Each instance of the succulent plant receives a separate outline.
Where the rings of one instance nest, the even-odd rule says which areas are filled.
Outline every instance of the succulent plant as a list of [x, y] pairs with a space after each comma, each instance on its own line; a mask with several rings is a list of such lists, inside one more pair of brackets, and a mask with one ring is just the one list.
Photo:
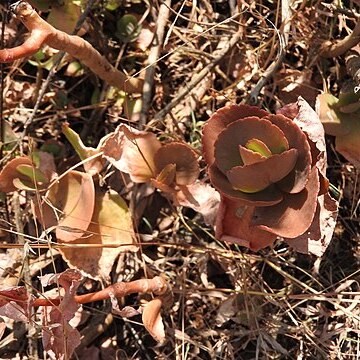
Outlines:
[[153, 133], [137, 130], [125, 125], [120, 125], [117, 130], [106, 139], [102, 148], [104, 155], [115, 167], [124, 172], [129, 174], [131, 180], [137, 183], [150, 182], [157, 188], [173, 196], [173, 200], [176, 202], [176, 195], [179, 191], [183, 191], [188, 186], [195, 183], [198, 177], [200, 172], [196, 154], [188, 144], [180, 142], [173, 142], [162, 144]]
[[[224, 107], [210, 117], [203, 129], [203, 151], [205, 160], [209, 166], [208, 171], [211, 183], [220, 193], [222, 198], [216, 222], [216, 236], [221, 239], [241, 244], [255, 250], [271, 245], [278, 236], [288, 239], [295, 239], [307, 232], [320, 213], [318, 197], [327, 193], [328, 182], [324, 175], [324, 149], [318, 151], [319, 144], [324, 147], [322, 127], [316, 115], [304, 100], [301, 100], [302, 109], [307, 108], [301, 113], [298, 109], [285, 109], [284, 114], [273, 115], [256, 107], [245, 105], [235, 105]], [[318, 132], [317, 136], [322, 140], [317, 143], [312, 141], [299, 125], [299, 120], [293, 122], [292, 113], [298, 116], [304, 116], [303, 122], [311, 125]], [[314, 238], [317, 234], [309, 234], [309, 238]]]

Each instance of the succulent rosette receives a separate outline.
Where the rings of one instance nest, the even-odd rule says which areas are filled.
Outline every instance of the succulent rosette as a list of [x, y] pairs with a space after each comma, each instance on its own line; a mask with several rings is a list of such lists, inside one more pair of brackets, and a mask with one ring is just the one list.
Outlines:
[[[301, 120], [294, 121], [291, 111], [283, 111], [287, 116], [280, 114], [273, 115], [256, 107], [245, 105], [232, 105], [219, 110], [208, 120], [203, 131], [203, 149], [204, 157], [209, 166], [208, 171], [211, 183], [220, 192], [222, 199], [216, 221], [216, 237], [243, 245], [255, 250], [268, 246], [278, 237], [289, 239], [295, 239], [307, 232], [312, 226], [319, 204], [318, 197], [327, 193], [328, 182], [323, 174], [324, 148], [321, 152], [316, 148], [320, 144], [310, 140], [307, 133], [300, 127]], [[308, 104], [303, 101], [302, 106], [306, 103], [305, 123], [316, 128], [320, 132], [321, 146], [324, 146], [324, 137], [320, 122], [314, 112], [309, 112]], [[314, 121], [307, 117], [315, 116]], [[301, 112], [295, 112], [299, 118]]]

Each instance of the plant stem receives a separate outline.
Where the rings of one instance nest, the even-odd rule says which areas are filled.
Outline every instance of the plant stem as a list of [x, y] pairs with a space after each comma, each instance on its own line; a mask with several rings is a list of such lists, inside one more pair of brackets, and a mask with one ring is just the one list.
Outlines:
[[[75, 300], [78, 304], [82, 304], [91, 302], [100, 301], [110, 298], [111, 294], [117, 298], [120, 298], [133, 293], [153, 293], [156, 295], [163, 295], [168, 289], [168, 285], [165, 279], [159, 276], [149, 279], [141, 279], [126, 283], [127, 282], [121, 282], [113, 284], [106, 288], [97, 292], [81, 295], [75, 296]], [[56, 298], [52, 299], [36, 299], [32, 304], [33, 307], [42, 306], [57, 306], [61, 303], [61, 298]]]
[[13, 10], [16, 16], [25, 26], [30, 32], [30, 37], [21, 45], [13, 48], [0, 50], [0, 62], [8, 62], [29, 56], [37, 52], [41, 47], [44, 44], [59, 50], [65, 51], [80, 61], [91, 69], [96, 74], [110, 85], [114, 86], [129, 93], [142, 92], [143, 80], [141, 79], [129, 78], [122, 72], [112, 66], [91, 44], [80, 37], [75, 35], [70, 35], [56, 29], [40, 17], [34, 9], [26, 1], [21, 1], [13, 5]]

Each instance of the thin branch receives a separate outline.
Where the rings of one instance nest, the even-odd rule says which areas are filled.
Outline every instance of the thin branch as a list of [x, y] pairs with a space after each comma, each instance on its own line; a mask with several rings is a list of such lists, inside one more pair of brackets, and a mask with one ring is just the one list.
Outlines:
[[152, 96], [153, 88], [154, 77], [156, 66], [162, 46], [164, 37], [165, 29], [166, 24], [170, 13], [169, 8], [171, 5], [171, 0], [165, 0], [160, 6], [157, 21], [157, 26], [156, 31], [151, 49], [148, 58], [148, 63], [150, 66], [146, 69], [144, 83], [142, 99], [142, 105], [140, 121], [140, 128], [144, 127], [149, 109]]
[[0, 50], [0, 62], [10, 62], [34, 54], [45, 44], [53, 48], [64, 51], [76, 58], [89, 68], [102, 79], [111, 85], [130, 93], [142, 92], [143, 80], [132, 78], [128, 78], [125, 74], [114, 67], [88, 42], [76, 35], [70, 35], [56, 29], [41, 18], [33, 8], [26, 1], [19, 1], [12, 6], [12, 10], [16, 16], [25, 26], [30, 32], [30, 37], [21, 45], [14, 48]]
[[273, 75], [282, 63], [286, 53], [286, 48], [288, 44], [289, 33], [290, 27], [290, 8], [288, 0], [282, 0], [281, 4], [282, 14], [282, 19], [283, 29], [282, 33], [279, 32], [274, 24], [268, 19], [266, 19], [274, 28], [276, 32], [279, 39], [279, 50], [277, 59], [266, 69], [261, 77], [257, 83], [252, 90], [247, 100], [251, 104], [256, 104], [261, 90]]
[[358, 18], [357, 22], [351, 34], [350, 34], [343, 39], [336, 42], [326, 41], [321, 45], [320, 50], [320, 55], [325, 58], [337, 57], [343, 54], [350, 49], [357, 45], [360, 41], [360, 18]]
[[240, 39], [242, 35], [242, 31], [237, 31], [228, 42], [223, 49], [219, 50], [213, 54], [214, 58], [213, 61], [206, 65], [198, 74], [194, 75], [192, 79], [186, 86], [181, 89], [172, 101], [161, 110], [155, 114], [153, 121], [158, 121], [163, 119], [167, 113], [168, 113], [180, 102], [185, 98], [190, 95], [192, 90], [204, 79], [223, 58], [227, 53]]

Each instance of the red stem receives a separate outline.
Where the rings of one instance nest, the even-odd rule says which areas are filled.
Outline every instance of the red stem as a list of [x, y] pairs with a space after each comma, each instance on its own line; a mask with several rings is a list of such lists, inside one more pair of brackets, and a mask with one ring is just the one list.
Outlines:
[[[91, 302], [104, 300], [110, 298], [111, 292], [116, 298], [120, 298], [132, 293], [153, 293], [157, 295], [162, 295], [167, 291], [168, 287], [166, 280], [159, 276], [152, 279], [143, 279], [130, 282], [126, 283], [124, 282], [116, 283], [104, 289], [97, 292], [90, 293], [82, 295], [76, 295], [74, 298], [77, 303], [82, 304]], [[32, 304], [33, 307], [42, 306], [57, 306], [61, 303], [61, 298], [57, 298], [51, 299], [40, 298], [35, 300]]]

